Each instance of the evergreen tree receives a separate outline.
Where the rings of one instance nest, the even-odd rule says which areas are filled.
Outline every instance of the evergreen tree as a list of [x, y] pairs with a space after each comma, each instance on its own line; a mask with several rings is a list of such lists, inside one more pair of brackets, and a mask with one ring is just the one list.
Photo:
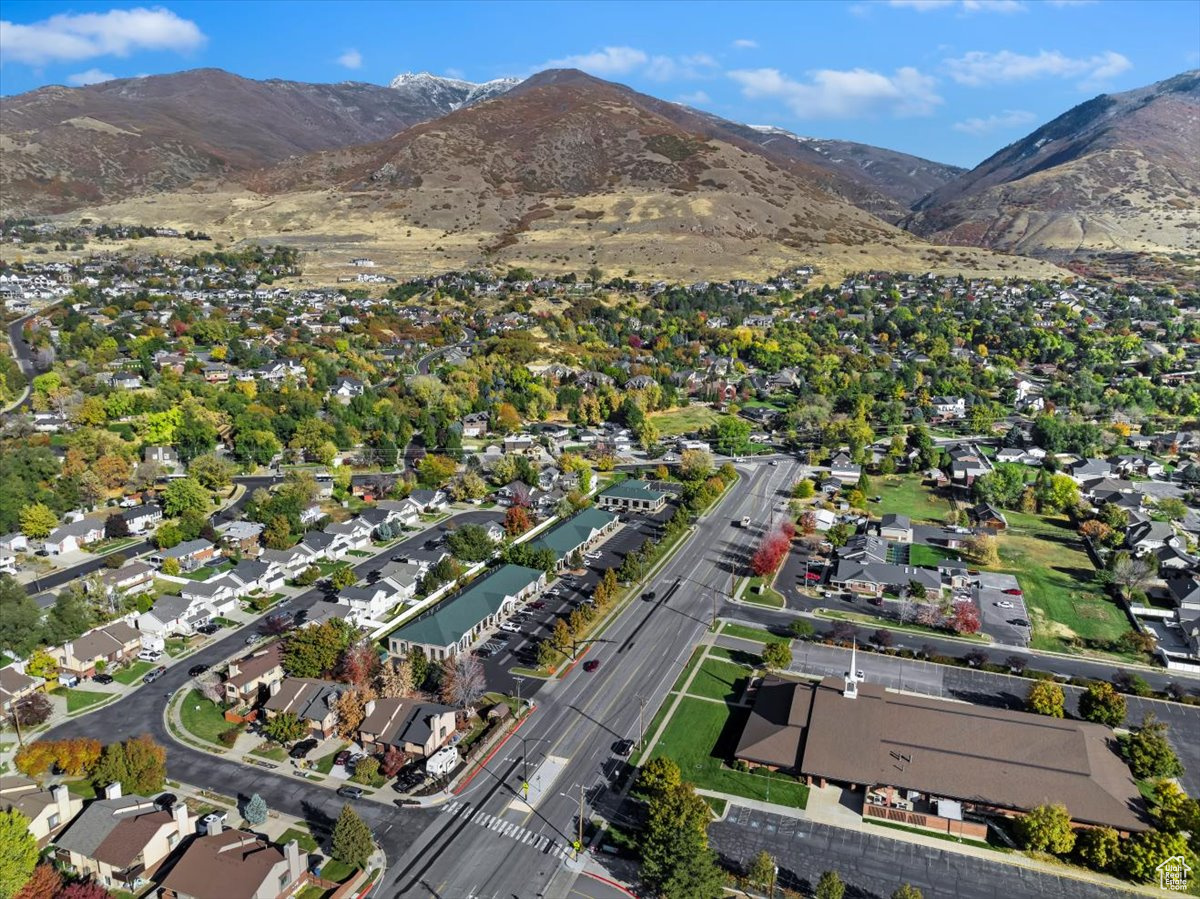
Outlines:
[[370, 830], [364, 821], [349, 805], [345, 805], [333, 828], [331, 846], [331, 853], [333, 858], [355, 868], [361, 868], [365, 866], [374, 849], [374, 841]]

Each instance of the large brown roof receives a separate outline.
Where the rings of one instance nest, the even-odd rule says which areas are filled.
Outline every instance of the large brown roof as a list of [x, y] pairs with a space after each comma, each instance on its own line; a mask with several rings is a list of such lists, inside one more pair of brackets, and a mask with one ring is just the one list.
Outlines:
[[252, 899], [272, 870], [287, 858], [281, 848], [244, 831], [233, 829], [210, 836], [198, 837], [191, 842], [161, 884], [166, 889], [198, 899]]
[[796, 688], [804, 686], [769, 677], [759, 686], [753, 709], [740, 737], [735, 757], [789, 771], [798, 767], [810, 713], [812, 690]]
[[[770, 679], [759, 690], [767, 706], [755, 727], [763, 728], [745, 748], [751, 752], [763, 746], [786, 754], [784, 742], [775, 745], [762, 722], [771, 721], [770, 705], [783, 702], [772, 691], [810, 694], [811, 708], [801, 744], [801, 773], [843, 783], [891, 785], [932, 795], [1025, 811], [1047, 802], [1063, 803], [1075, 820], [1131, 831], [1144, 830], [1143, 805], [1135, 780], [1116, 752], [1112, 732], [1100, 725], [893, 692], [875, 684], [860, 684], [855, 700], [843, 696], [843, 680], [829, 677], [818, 685], [788, 684]], [[799, 731], [794, 723], [785, 730]]]

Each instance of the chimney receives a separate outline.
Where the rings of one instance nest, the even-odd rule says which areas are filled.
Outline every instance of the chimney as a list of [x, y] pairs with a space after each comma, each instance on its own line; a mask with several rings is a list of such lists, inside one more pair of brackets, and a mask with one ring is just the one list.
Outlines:
[[273, 680], [269, 686], [269, 690], [270, 696], [275, 696], [279, 691], [281, 687], [281, 680]]
[[305, 870], [305, 860], [302, 855], [297, 839], [293, 839], [283, 846], [284, 855], [287, 863], [288, 874], [290, 882], [294, 882], [302, 876]]
[[106, 786], [104, 792], [106, 799], [117, 799], [122, 798], [122, 790], [120, 782], [116, 781]]
[[240, 672], [240, 668], [237, 662], [229, 662], [227, 668], [227, 677], [230, 678], [237, 676]]
[[171, 810], [179, 835], [182, 837], [192, 832], [189, 826], [189, 813], [188, 808], [184, 802], [180, 801], [175, 804]]
[[50, 792], [54, 800], [60, 823], [65, 824], [73, 817], [70, 808], [70, 793], [67, 787], [61, 783], [50, 788]]
[[376, 699], [371, 699], [365, 704], [364, 709], [364, 717], [371, 715], [375, 709], [376, 705]]
[[219, 815], [214, 817], [206, 823], [206, 834], [209, 836], [215, 836], [221, 834], [223, 827], [223, 823]]

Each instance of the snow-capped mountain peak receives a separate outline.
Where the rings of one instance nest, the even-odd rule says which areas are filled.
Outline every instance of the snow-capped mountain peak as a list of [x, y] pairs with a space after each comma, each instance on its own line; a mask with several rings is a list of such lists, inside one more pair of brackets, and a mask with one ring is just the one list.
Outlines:
[[391, 80], [389, 87], [416, 98], [422, 98], [446, 113], [490, 99], [505, 93], [521, 81], [516, 78], [503, 78], [481, 83], [439, 76], [426, 72], [416, 73], [402, 73]]

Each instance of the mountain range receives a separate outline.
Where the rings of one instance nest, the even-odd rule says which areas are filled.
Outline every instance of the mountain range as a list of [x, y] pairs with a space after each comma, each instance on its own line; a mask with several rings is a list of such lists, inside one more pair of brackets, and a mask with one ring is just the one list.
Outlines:
[[206, 69], [76, 88], [50, 87], [1, 100], [0, 210], [4, 216], [88, 211], [111, 220], [227, 228], [231, 239], [287, 235], [332, 245], [379, 242], [414, 265], [477, 263], [524, 256], [563, 266], [591, 263], [676, 273], [698, 271], [703, 263], [769, 267], [800, 257], [854, 267], [893, 265], [915, 269], [973, 265], [1004, 272], [1017, 262], [979, 252], [976, 247], [1064, 261], [1079, 253], [1194, 253], [1200, 179], [1194, 154], [1200, 78], [1194, 71], [1136, 91], [1094, 98], [1004, 149], [970, 171], [863, 144], [803, 137], [776, 127], [743, 125], [567, 69], [479, 84], [422, 73], [399, 75], [389, 86], [250, 80], [218, 70]]

